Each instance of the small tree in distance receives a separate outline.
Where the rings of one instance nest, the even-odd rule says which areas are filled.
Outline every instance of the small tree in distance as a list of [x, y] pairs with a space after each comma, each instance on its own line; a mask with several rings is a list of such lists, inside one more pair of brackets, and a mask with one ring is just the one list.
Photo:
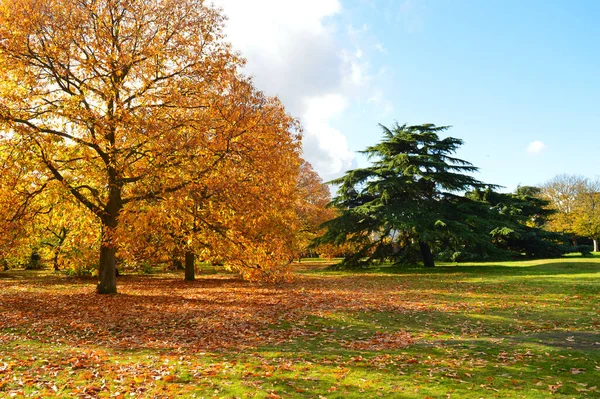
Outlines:
[[575, 204], [574, 221], [573, 225], [576, 233], [584, 237], [592, 239], [594, 252], [599, 252], [600, 248], [598, 239], [600, 238], [600, 181], [596, 181], [586, 180], [586, 189], [580, 194], [576, 206]]
[[561, 174], [556, 176], [542, 185], [540, 196], [550, 202], [550, 208], [555, 211], [548, 224], [549, 230], [571, 235], [573, 246], [577, 246], [577, 233], [574, 224], [574, 216], [578, 200], [580, 197], [581, 193], [585, 191], [586, 179], [582, 176]]
[[579, 175], [560, 174], [543, 184], [541, 188], [541, 196], [550, 202], [549, 208], [556, 212], [549, 220], [548, 228], [553, 231], [570, 234], [573, 245], [577, 251], [577, 237], [584, 237], [592, 239], [595, 252], [599, 251], [598, 239], [600, 238], [600, 179], [592, 180]]

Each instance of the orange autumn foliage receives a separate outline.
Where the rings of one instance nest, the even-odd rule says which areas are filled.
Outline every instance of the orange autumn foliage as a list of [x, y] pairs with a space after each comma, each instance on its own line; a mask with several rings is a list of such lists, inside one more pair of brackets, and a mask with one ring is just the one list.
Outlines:
[[289, 199], [298, 163], [298, 139], [296, 123], [276, 99], [265, 97], [253, 87], [252, 81], [238, 73], [245, 61], [232, 52], [222, 33], [223, 17], [217, 10], [199, 0], [1, 0], [0, 8], [0, 129], [10, 133], [14, 144], [21, 152], [30, 151], [31, 159], [43, 166], [43, 173], [60, 183], [63, 195], [72, 197], [94, 217], [101, 234], [97, 290], [101, 293], [116, 293], [115, 267], [120, 243], [126, 241], [159, 212], [139, 212], [157, 206], [186, 206], [186, 196], [208, 189], [221, 199], [203, 208], [213, 219], [228, 224], [228, 233], [244, 244], [229, 247], [221, 234], [200, 238], [237, 262], [235, 269], [248, 278], [271, 275], [271, 270], [280, 267], [283, 251], [288, 245], [287, 220], [293, 220]]
[[321, 224], [331, 219], [335, 216], [335, 209], [327, 207], [331, 200], [331, 195], [327, 185], [323, 183], [321, 178], [313, 169], [309, 162], [303, 161], [300, 167], [297, 186], [298, 194], [295, 205], [297, 214], [299, 221], [299, 230], [296, 236], [295, 247], [295, 256], [299, 257], [307, 254], [309, 246], [314, 239], [323, 233], [322, 229], [320, 228]]
[[0, 231], [0, 260], [5, 265], [7, 256], [16, 254], [11, 253], [11, 249], [20, 246], [27, 238], [27, 227], [37, 214], [44, 211], [44, 206], [38, 199], [49, 182], [49, 177], [35, 171], [37, 166], [28, 159], [28, 154], [17, 150], [13, 145], [12, 137], [6, 134], [0, 134]]
[[284, 132], [298, 129], [296, 121], [286, 115], [280, 103], [255, 91], [247, 84], [237, 89], [239, 103], [233, 104], [231, 110], [246, 110], [229, 118], [241, 136], [246, 130], [253, 133], [243, 141], [232, 143], [232, 151], [200, 181], [190, 184], [186, 188], [164, 196], [161, 200], [146, 204], [144, 208], [125, 213], [123, 217], [131, 219], [125, 224], [132, 232], [125, 246], [132, 254], [148, 248], [148, 241], [154, 243], [150, 250], [161, 248], [156, 255], [164, 262], [188, 252], [194, 255], [201, 261], [222, 264], [227, 268], [238, 272], [247, 279], [277, 280], [286, 277], [287, 271], [285, 267], [291, 258], [291, 246], [297, 230], [293, 205], [296, 194], [295, 184], [297, 178], [299, 159], [299, 143], [298, 136], [282, 134], [282, 130], [273, 129], [272, 122], [277, 119]]

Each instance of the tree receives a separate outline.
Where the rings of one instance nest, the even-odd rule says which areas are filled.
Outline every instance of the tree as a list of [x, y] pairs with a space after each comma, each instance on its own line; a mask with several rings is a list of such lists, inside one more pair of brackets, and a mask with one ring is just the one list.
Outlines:
[[[231, 94], [238, 86], [251, 85], [251, 81], [236, 72], [244, 61], [231, 51], [222, 34], [223, 15], [200, 0], [0, 0], [0, 122], [6, 131], [10, 131], [18, 149], [32, 148], [35, 157], [52, 177], [63, 185], [64, 189], [98, 219], [101, 228], [98, 293], [116, 293], [115, 264], [119, 238], [120, 217], [147, 201], [157, 200], [205, 180], [216, 167], [227, 159], [233, 162], [246, 154], [246, 139], [262, 140], [249, 129], [236, 127], [236, 118], [227, 118], [246, 111], [232, 107]], [[269, 121], [269, 125], [281, 141], [295, 141], [290, 136], [291, 118], [287, 116]]]
[[554, 231], [572, 235], [573, 245], [577, 246], [577, 234], [574, 224], [574, 213], [581, 194], [586, 190], [586, 180], [583, 176], [562, 174], [556, 176], [541, 186], [541, 197], [549, 201], [549, 207], [555, 211], [554, 215], [550, 219], [548, 223], [548, 228], [552, 231]]
[[28, 230], [29, 238], [39, 250], [41, 257], [50, 260], [55, 271], [67, 270], [71, 273], [79, 275], [90, 274], [94, 271], [90, 261], [93, 251], [97, 251], [99, 242], [99, 230], [98, 221], [73, 197], [66, 193], [63, 186], [54, 181], [41, 195], [39, 199], [45, 206], [44, 212], [38, 214], [32, 221]]
[[[488, 215], [481, 218], [487, 222], [483, 233], [491, 233], [493, 245], [500, 251], [504, 251], [506, 255], [511, 257], [544, 258], [556, 257], [562, 255], [567, 248], [563, 245], [567, 238], [561, 233], [553, 233], [542, 229], [548, 220], [555, 212], [548, 208], [549, 202], [536, 196], [541, 190], [534, 187], [518, 187], [515, 193], [501, 193], [490, 190], [481, 191], [477, 190], [466, 194], [469, 198], [485, 203]], [[473, 260], [484, 260], [473, 253]], [[497, 252], [497, 256], [502, 256], [502, 252]]]
[[425, 266], [434, 267], [434, 259], [430, 246], [437, 240], [451, 238], [459, 241], [480, 239], [490, 241], [488, 236], [482, 238], [472, 226], [478, 223], [477, 212], [485, 212], [480, 204], [459, 194], [465, 191], [493, 187], [477, 180], [467, 174], [478, 170], [471, 163], [451, 156], [463, 142], [459, 139], [450, 137], [442, 139], [437, 135], [449, 128], [430, 124], [411, 126], [396, 124], [391, 130], [383, 126], [384, 138], [380, 143], [363, 151], [372, 161], [372, 166], [347, 172], [345, 176], [330, 182], [340, 186], [332, 203], [340, 211], [340, 215], [324, 225], [328, 230], [318, 243], [342, 243], [348, 241], [360, 244], [361, 251], [344, 261], [347, 266], [364, 264], [363, 257], [369, 262], [389, 258], [399, 260], [409, 250], [417, 246]]
[[[40, 172], [36, 163], [31, 160], [27, 151], [21, 151], [16, 147], [13, 139], [10, 135], [0, 133], [0, 259], [6, 264], [6, 257], [18, 255], [13, 249], [17, 248], [22, 249], [27, 241], [33, 221], [41, 214], [47, 213], [47, 207], [40, 198], [45, 189], [54, 182], [52, 177]], [[30, 256], [30, 251], [25, 251], [29, 253], [20, 255]]]
[[584, 187], [579, 194], [575, 205], [572, 214], [573, 219], [572, 224], [573, 231], [580, 236], [591, 238], [593, 242], [593, 251], [596, 252], [600, 251], [598, 240], [600, 237], [600, 180], [593, 181], [588, 179], [585, 183]]
[[[289, 133], [300, 130], [297, 122], [288, 115], [280, 102], [255, 90], [252, 85], [239, 83], [228, 91], [227, 102], [220, 107], [220, 116], [234, 125], [242, 141], [237, 145], [233, 144], [228, 155], [205, 174], [202, 180], [195, 181], [180, 190], [162, 195], [160, 201], [150, 201], [129, 216], [123, 228], [132, 230], [123, 235], [127, 241], [127, 247], [138, 252], [144, 247], [158, 250], [161, 260], [185, 257], [185, 280], [195, 280], [195, 264], [197, 259], [221, 264], [249, 278], [277, 279], [277, 269], [288, 263], [291, 256], [278, 243], [296, 231], [295, 218], [293, 213], [296, 193], [295, 186], [298, 174], [300, 145], [299, 136]], [[257, 252], [265, 253], [260, 261], [255, 257]], [[266, 241], [262, 236], [272, 236]]]
[[71, 272], [90, 271], [89, 258], [90, 250], [98, 248], [97, 223], [78, 201], [67, 193], [62, 185], [47, 172], [28, 151], [24, 151], [16, 145], [13, 136], [5, 133], [0, 136], [0, 230], [0, 259], [5, 259], [3, 263], [28, 264], [33, 253], [40, 266], [49, 260], [56, 271], [63, 266]]
[[521, 186], [519, 185], [516, 190], [514, 194], [522, 196], [527, 196], [533, 198], [539, 198], [543, 190], [539, 187], [533, 186]]
[[299, 224], [299, 229], [296, 236], [295, 245], [295, 253], [296, 257], [301, 257], [309, 249], [311, 242], [324, 233], [323, 232], [321, 225], [335, 216], [335, 210], [327, 206], [331, 201], [331, 195], [329, 189], [323, 182], [321, 178], [308, 162], [302, 161], [299, 172], [297, 184], [297, 195], [295, 206]]

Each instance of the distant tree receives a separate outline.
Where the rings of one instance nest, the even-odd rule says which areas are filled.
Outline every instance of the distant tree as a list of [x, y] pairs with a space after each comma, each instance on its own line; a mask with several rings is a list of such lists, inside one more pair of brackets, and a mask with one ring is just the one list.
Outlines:
[[542, 191], [543, 190], [539, 187], [535, 186], [518, 186], [515, 192], [515, 194], [525, 196], [534, 197], [532, 198], [539, 197]]
[[586, 191], [587, 180], [583, 176], [562, 174], [557, 176], [542, 185], [540, 196], [549, 201], [549, 207], [555, 211], [554, 215], [549, 220], [547, 226], [549, 230], [563, 233], [571, 235], [574, 247], [577, 245], [577, 232], [575, 226], [575, 213], [580, 194]]
[[509, 216], [514, 220], [525, 226], [540, 228], [544, 226], [555, 213], [555, 210], [549, 208], [549, 201], [539, 197], [539, 189], [533, 191], [534, 187], [518, 187], [514, 193], [501, 193], [488, 190], [482, 197], [478, 197], [489, 203], [498, 214]]
[[66, 270], [73, 274], [94, 273], [95, 258], [94, 254], [98, 249], [99, 245], [98, 222], [79, 202], [64, 193], [64, 188], [55, 181], [39, 198], [45, 206], [45, 211], [37, 215], [29, 230], [30, 238], [40, 249], [40, 255], [45, 259], [49, 259], [55, 271]]
[[323, 244], [311, 245], [311, 250], [314, 250], [317, 255], [321, 258], [348, 258], [357, 253], [361, 250], [361, 247], [350, 241], [348, 241], [338, 244], [331, 243]]
[[297, 197], [295, 203], [295, 209], [299, 224], [294, 247], [295, 256], [299, 257], [306, 254], [312, 241], [323, 233], [321, 225], [335, 216], [335, 210], [327, 206], [331, 200], [331, 195], [328, 187], [323, 182], [321, 178], [308, 162], [303, 161], [300, 166], [297, 184]]
[[400, 260], [417, 247], [425, 267], [434, 267], [434, 257], [431, 248], [438, 241], [477, 242], [485, 246], [491, 246], [489, 231], [484, 235], [479, 216], [487, 215], [484, 204], [466, 197], [461, 193], [477, 189], [482, 190], [494, 187], [467, 175], [478, 170], [472, 163], [452, 156], [463, 142], [454, 137], [440, 138], [438, 134], [448, 129], [430, 124], [411, 126], [397, 124], [390, 129], [381, 125], [385, 137], [380, 143], [363, 151], [372, 161], [372, 165], [366, 168], [351, 170], [344, 176], [330, 183], [340, 186], [331, 204], [340, 211], [339, 216], [324, 224], [328, 231], [319, 239], [319, 243], [341, 243], [349, 241], [361, 247], [358, 252], [344, 261], [345, 266], [358, 266], [372, 261], [390, 259]]
[[550, 232], [542, 229], [546, 222], [555, 212], [548, 208], [548, 201], [535, 196], [539, 191], [533, 187], [519, 188], [513, 193], [501, 193], [490, 190], [472, 192], [467, 194], [468, 197], [488, 204], [488, 215], [484, 218], [487, 222], [486, 230], [491, 234], [493, 244], [498, 250], [507, 251], [507, 255], [512, 257], [524, 256], [530, 258], [540, 258], [557, 257], [564, 253], [566, 249], [564, 243], [567, 239], [563, 234]]
[[593, 251], [596, 252], [600, 251], [598, 239], [600, 238], [600, 180], [588, 180], [585, 181], [584, 189], [579, 194], [572, 213], [573, 217], [572, 226], [574, 232], [578, 235], [592, 239], [593, 243]]

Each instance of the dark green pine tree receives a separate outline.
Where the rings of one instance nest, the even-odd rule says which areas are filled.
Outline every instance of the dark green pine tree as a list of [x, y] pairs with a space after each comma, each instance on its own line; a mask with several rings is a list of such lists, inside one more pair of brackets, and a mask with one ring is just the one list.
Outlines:
[[403, 261], [411, 254], [419, 254], [425, 266], [434, 267], [433, 245], [445, 242], [454, 246], [468, 245], [474, 247], [480, 246], [482, 250], [494, 250], [488, 230], [486, 234], [483, 221], [488, 213], [488, 207], [485, 203], [465, 197], [462, 193], [474, 190], [484, 190], [496, 187], [484, 183], [468, 175], [479, 169], [470, 163], [452, 156], [464, 141], [450, 137], [441, 139], [438, 134], [450, 128], [446, 126], [438, 127], [432, 124], [410, 126], [397, 124], [391, 129], [381, 125], [385, 136], [379, 144], [369, 147], [364, 152], [373, 163], [370, 167], [348, 171], [344, 176], [329, 183], [340, 186], [331, 205], [340, 210], [338, 217], [324, 224], [326, 232], [316, 243], [338, 243], [353, 241], [360, 248], [354, 255], [344, 260], [343, 266], [354, 267], [385, 260]]
[[[540, 189], [533, 187], [520, 187], [513, 193], [500, 193], [489, 190], [482, 191], [476, 190], [466, 194], [471, 199], [484, 202], [489, 205], [488, 225], [485, 231], [489, 231], [492, 237], [492, 242], [497, 249], [511, 252], [512, 258], [516, 256], [530, 258], [547, 258], [558, 257], [569, 251], [568, 241], [569, 237], [564, 234], [542, 230], [548, 219], [555, 211], [548, 208], [549, 201], [538, 197]], [[480, 259], [477, 254], [472, 254], [471, 259]], [[470, 249], [465, 249], [466, 254]]]

